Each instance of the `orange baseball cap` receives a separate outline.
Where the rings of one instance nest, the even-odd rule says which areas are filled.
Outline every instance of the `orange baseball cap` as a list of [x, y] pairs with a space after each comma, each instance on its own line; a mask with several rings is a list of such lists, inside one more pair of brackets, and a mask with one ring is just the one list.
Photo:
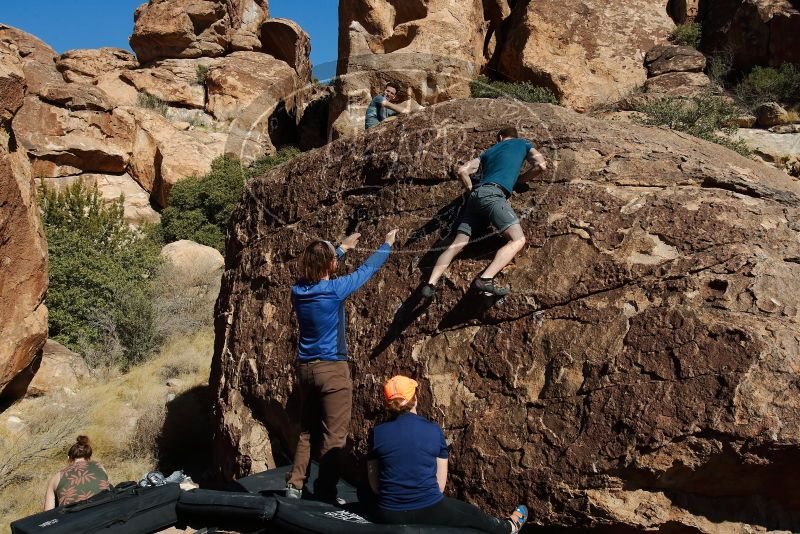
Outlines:
[[384, 385], [384, 394], [387, 401], [398, 399], [402, 399], [407, 402], [411, 401], [413, 399], [418, 383], [412, 379], [401, 375], [397, 375], [388, 380]]

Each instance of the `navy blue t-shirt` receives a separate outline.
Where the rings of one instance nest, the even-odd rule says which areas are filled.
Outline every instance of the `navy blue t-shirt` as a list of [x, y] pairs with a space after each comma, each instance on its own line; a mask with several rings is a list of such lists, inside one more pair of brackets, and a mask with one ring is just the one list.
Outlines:
[[528, 153], [534, 147], [530, 141], [518, 138], [512, 138], [503, 140], [486, 150], [480, 157], [482, 177], [477, 184], [494, 183], [502, 187], [507, 195], [511, 195], [520, 173], [521, 168], [525, 161]]
[[379, 460], [379, 488], [378, 505], [384, 509], [398, 511], [422, 509], [437, 503], [443, 498], [436, 479], [437, 458], [448, 459], [448, 449], [442, 429], [436, 424], [418, 415], [407, 412], [399, 415], [396, 419], [377, 425], [369, 434], [369, 460]]

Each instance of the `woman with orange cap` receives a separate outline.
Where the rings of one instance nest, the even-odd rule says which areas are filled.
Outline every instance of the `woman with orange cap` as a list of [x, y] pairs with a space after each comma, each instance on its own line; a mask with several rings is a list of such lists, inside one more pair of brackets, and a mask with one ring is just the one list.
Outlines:
[[417, 381], [399, 374], [387, 381], [384, 386], [386, 408], [393, 418], [378, 425], [371, 432], [369, 438], [368, 473], [370, 487], [377, 496], [377, 521], [384, 523], [437, 525], [478, 529], [491, 534], [506, 534], [518, 532], [527, 519], [527, 508], [523, 505], [518, 506], [508, 519], [500, 519], [489, 515], [473, 505], [443, 495], [447, 477], [448, 449], [441, 427], [417, 414]]

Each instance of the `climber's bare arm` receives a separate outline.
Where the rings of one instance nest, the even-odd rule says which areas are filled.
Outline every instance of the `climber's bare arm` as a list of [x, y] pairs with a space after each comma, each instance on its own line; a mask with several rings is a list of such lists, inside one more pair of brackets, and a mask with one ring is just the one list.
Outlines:
[[537, 171], [543, 171], [547, 170], [547, 166], [546, 161], [543, 155], [534, 148], [530, 148], [526, 157], [527, 161], [534, 165]]
[[472, 191], [472, 184], [470, 176], [476, 172], [477, 172], [480, 166], [480, 158], [474, 158], [458, 168], [457, 175], [467, 191]]
[[407, 114], [415, 110], [415, 106], [420, 107], [412, 100], [408, 100], [401, 103], [392, 103], [385, 99], [381, 105], [397, 113], [403, 114]]

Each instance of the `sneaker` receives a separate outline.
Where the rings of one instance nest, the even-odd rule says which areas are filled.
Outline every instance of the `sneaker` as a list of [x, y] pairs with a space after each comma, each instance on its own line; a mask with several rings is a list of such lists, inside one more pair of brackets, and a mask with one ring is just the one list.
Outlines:
[[510, 289], [501, 287], [495, 286], [492, 279], [477, 278], [473, 281], [472, 286], [475, 290], [491, 295], [502, 297], [508, 295]]
[[509, 518], [509, 520], [512, 524], [512, 532], [517, 533], [526, 522], [528, 518], [528, 508], [524, 505], [518, 505], [514, 511]]
[[435, 293], [436, 290], [434, 286], [428, 283], [427, 283], [422, 287], [421, 292], [421, 294], [423, 298], [430, 299], [434, 297]]
[[292, 484], [287, 484], [285, 491], [285, 497], [291, 499], [302, 499], [302, 490], [300, 489], [294, 488]]

